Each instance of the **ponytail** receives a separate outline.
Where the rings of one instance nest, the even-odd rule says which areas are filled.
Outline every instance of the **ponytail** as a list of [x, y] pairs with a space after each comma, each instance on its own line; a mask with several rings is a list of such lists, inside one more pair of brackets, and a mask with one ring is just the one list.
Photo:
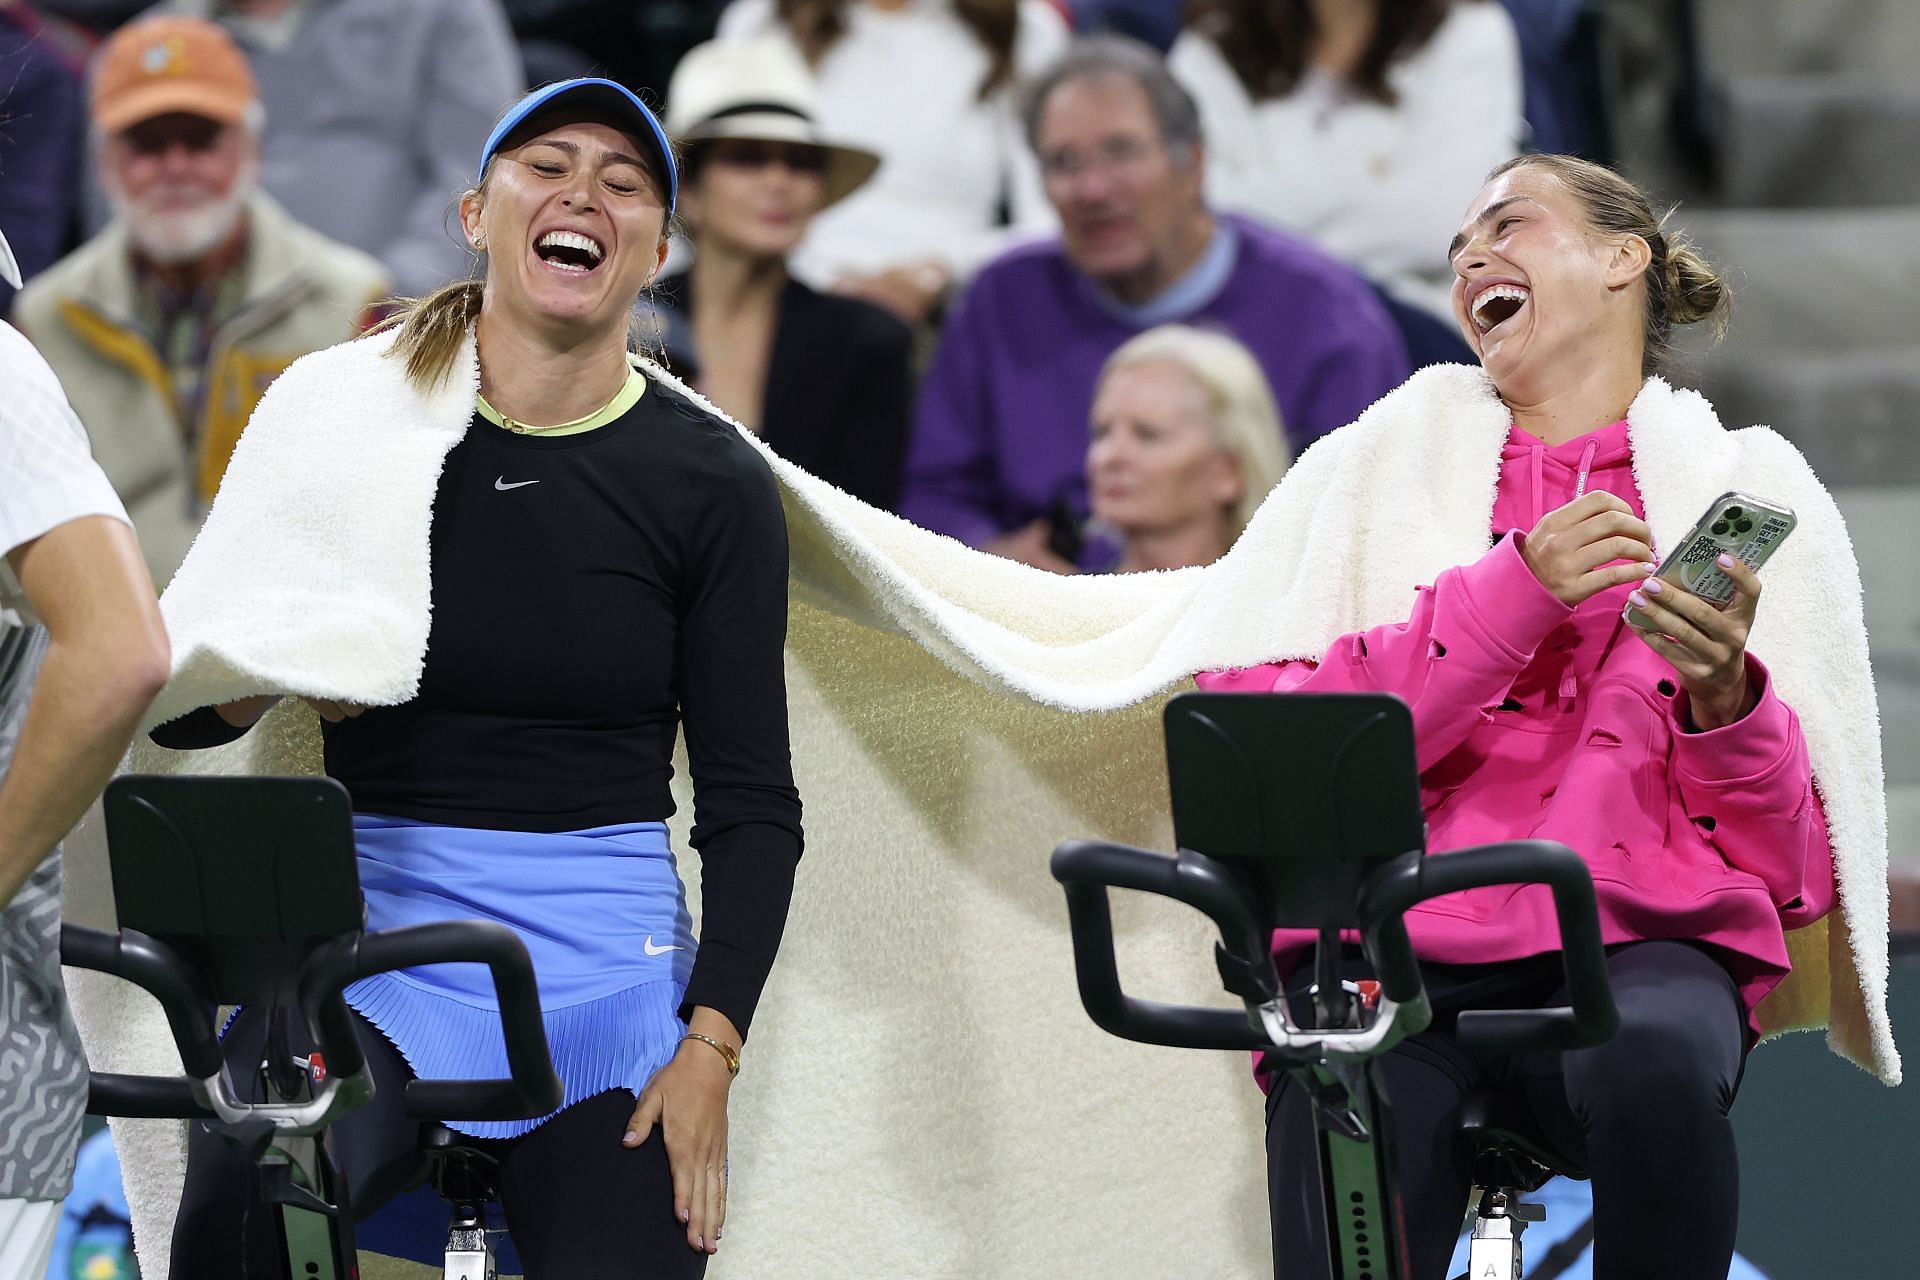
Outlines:
[[433, 390], [448, 380], [455, 360], [480, 311], [484, 284], [471, 278], [447, 285], [421, 298], [408, 301], [401, 312], [384, 322], [376, 331], [398, 327], [399, 332], [387, 355], [404, 361], [408, 380], [421, 392]]

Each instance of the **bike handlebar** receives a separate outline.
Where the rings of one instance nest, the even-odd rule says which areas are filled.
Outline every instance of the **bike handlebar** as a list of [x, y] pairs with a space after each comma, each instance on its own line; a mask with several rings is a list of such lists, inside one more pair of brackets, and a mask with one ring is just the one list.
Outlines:
[[[563, 1087], [551, 1063], [531, 962], [518, 936], [501, 924], [479, 921], [452, 921], [337, 937], [319, 945], [307, 959], [297, 980], [301, 1006], [317, 1032], [318, 1045], [331, 1076], [346, 1080], [361, 1072], [365, 1062], [342, 993], [351, 982], [383, 971], [435, 963], [470, 962], [487, 964], [492, 972], [511, 1074], [508, 1079], [411, 1081], [405, 1093], [406, 1109], [411, 1118], [481, 1120], [532, 1118], [554, 1110], [563, 1100]], [[126, 978], [155, 996], [166, 1014], [187, 1076], [169, 1077], [95, 1073], [91, 1078], [89, 1109], [96, 1114], [158, 1118], [210, 1118], [216, 1114], [195, 1092], [195, 1085], [222, 1077], [224, 1062], [212, 1022], [214, 1003], [191, 962], [174, 945], [128, 928], [114, 935], [70, 924], [62, 928], [62, 962]]]
[[300, 980], [301, 1002], [314, 1018], [330, 1069], [349, 1075], [361, 1069], [362, 1057], [342, 993], [349, 983], [388, 970], [451, 962], [485, 963], [491, 969], [504, 1035], [510, 1076], [501, 1080], [411, 1080], [405, 1090], [406, 1111], [412, 1118], [479, 1120], [534, 1118], [556, 1109], [563, 1099], [563, 1086], [552, 1066], [532, 967], [523, 943], [508, 927], [493, 922], [453, 920], [340, 937], [320, 946], [304, 965]]
[[1084, 1007], [1097, 1025], [1120, 1038], [1184, 1048], [1259, 1048], [1267, 1040], [1243, 1012], [1174, 1005], [1128, 997], [1120, 987], [1107, 889], [1111, 887], [1135, 889], [1179, 900], [1199, 909], [1219, 925], [1223, 934], [1258, 955], [1264, 953], [1260, 929], [1240, 889], [1217, 862], [1186, 850], [1177, 856], [1078, 839], [1058, 846], [1051, 860], [1051, 873], [1063, 884], [1067, 898], [1078, 985]]
[[[1426, 856], [1417, 849], [1381, 865], [1364, 881], [1357, 906], [1360, 927], [1386, 999], [1406, 1007], [1424, 1007], [1424, 988], [1403, 915], [1420, 901], [1469, 888], [1500, 884], [1545, 883], [1553, 892], [1570, 1004], [1561, 1008], [1462, 1012], [1456, 1025], [1463, 1046], [1490, 1049], [1565, 1049], [1600, 1043], [1614, 1032], [1619, 1020], [1607, 979], [1591, 877], [1579, 855], [1564, 845], [1543, 841], [1515, 841]], [[1094, 1022], [1112, 1034], [1141, 1042], [1188, 1048], [1259, 1049], [1274, 1043], [1255, 1018], [1237, 1012], [1138, 1000], [1124, 994], [1119, 981], [1107, 887], [1129, 888], [1157, 894], [1194, 906], [1214, 921], [1225, 941], [1215, 950], [1224, 980], [1251, 1008], [1280, 998], [1280, 985], [1271, 962], [1267, 932], [1261, 927], [1245, 888], [1217, 861], [1185, 849], [1177, 855], [1077, 839], [1056, 848], [1050, 870], [1066, 891], [1078, 982], [1083, 1004]]]
[[1593, 886], [1588, 867], [1574, 850], [1555, 841], [1523, 840], [1478, 846], [1437, 855], [1396, 858], [1371, 875], [1361, 889], [1359, 912], [1384, 996], [1400, 1001], [1423, 991], [1418, 965], [1407, 936], [1403, 913], [1421, 901], [1471, 888], [1507, 884], [1546, 884], [1552, 891], [1561, 942], [1560, 954], [1571, 1003], [1565, 1006], [1538, 1009], [1462, 1011], [1457, 1020], [1457, 1035], [1463, 1047], [1488, 1050], [1569, 1049], [1604, 1043], [1618, 1027], [1618, 1014], [1608, 981]]

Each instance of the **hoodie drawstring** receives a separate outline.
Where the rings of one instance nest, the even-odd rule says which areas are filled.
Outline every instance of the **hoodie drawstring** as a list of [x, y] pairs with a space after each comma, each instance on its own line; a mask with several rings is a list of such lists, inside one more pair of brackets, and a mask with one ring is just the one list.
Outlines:
[[[1576, 500], [1585, 494], [1598, 446], [1596, 441], [1589, 441], [1584, 450], [1578, 471], [1574, 496]], [[1563, 710], [1570, 711], [1574, 708], [1578, 694], [1577, 680], [1570, 668], [1562, 678], [1558, 691]], [[1540, 505], [1543, 479], [1543, 451], [1538, 445], [1533, 448], [1533, 480], [1536, 506]], [[1620, 633], [1617, 626], [1603, 650], [1602, 662]]]
[[1544, 472], [1545, 447], [1535, 443], [1530, 448], [1531, 505], [1533, 510], [1533, 523], [1537, 525], [1545, 515]]

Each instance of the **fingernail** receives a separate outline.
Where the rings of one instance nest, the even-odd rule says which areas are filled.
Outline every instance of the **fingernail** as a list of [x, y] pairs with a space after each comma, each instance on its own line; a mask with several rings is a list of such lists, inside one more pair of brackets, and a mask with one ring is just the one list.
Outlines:
[[690, 1211], [686, 1209], [681, 1209], [677, 1211], [678, 1219], [683, 1223], [689, 1222], [690, 1217]]
[[1645, 590], [1651, 594], [1658, 595], [1663, 589], [1661, 582], [1656, 578], [1649, 578], [1644, 585]]
[[622, 1141], [624, 1145], [632, 1146], [638, 1143], [639, 1135], [637, 1131], [629, 1130], [623, 1137]]
[[1637, 608], [1641, 608], [1646, 606], [1649, 601], [1637, 591], [1630, 594], [1628, 598], [1630, 604]]
[[706, 1239], [702, 1236], [696, 1236], [696, 1242], [699, 1248], [704, 1251], [707, 1247]]
[[1732, 556], [1723, 552], [1717, 557], [1716, 562], [1721, 568], [1731, 568], [1735, 562]]

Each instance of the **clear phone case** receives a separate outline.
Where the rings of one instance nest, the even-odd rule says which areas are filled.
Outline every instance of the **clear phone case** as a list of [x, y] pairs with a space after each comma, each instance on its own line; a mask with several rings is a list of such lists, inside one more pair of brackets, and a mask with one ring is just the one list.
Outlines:
[[[1716, 564], [1719, 554], [1729, 554], [1756, 573], [1796, 526], [1798, 517], [1790, 509], [1739, 491], [1722, 494], [1678, 546], [1663, 559], [1655, 576], [1681, 587], [1718, 608], [1726, 608], [1735, 592], [1734, 582]], [[1639, 610], [1630, 607], [1624, 612], [1628, 624], [1651, 630], [1653, 625]]]

